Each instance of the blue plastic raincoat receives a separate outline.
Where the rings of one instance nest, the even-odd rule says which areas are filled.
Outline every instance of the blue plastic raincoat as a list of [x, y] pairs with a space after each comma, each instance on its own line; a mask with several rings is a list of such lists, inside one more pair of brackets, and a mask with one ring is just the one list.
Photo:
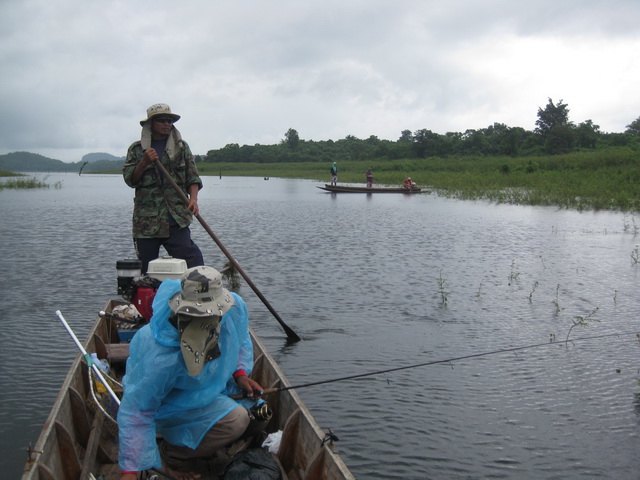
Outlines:
[[159, 287], [153, 303], [154, 314], [150, 323], [139, 330], [131, 341], [130, 353], [123, 382], [124, 394], [118, 413], [119, 439], [119, 465], [123, 471], [140, 471], [152, 468], [163, 468], [156, 442], [156, 432], [160, 434], [171, 444], [196, 448], [208, 430], [239, 404], [227, 396], [241, 393], [232, 376], [237, 369], [244, 369], [249, 375], [253, 367], [253, 348], [248, 329], [248, 312], [245, 302], [234, 292], [235, 305], [222, 317], [219, 344], [221, 354], [218, 358], [207, 363], [200, 374], [193, 377], [189, 375], [180, 350], [178, 332], [168, 320], [171, 312], [168, 303], [169, 299], [180, 290], [180, 280], [165, 280]]

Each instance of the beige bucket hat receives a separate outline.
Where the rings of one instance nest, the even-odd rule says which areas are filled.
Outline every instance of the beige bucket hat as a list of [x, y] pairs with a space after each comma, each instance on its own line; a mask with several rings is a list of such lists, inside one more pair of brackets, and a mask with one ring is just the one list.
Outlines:
[[222, 317], [235, 303], [233, 297], [227, 289], [223, 287], [221, 273], [211, 266], [197, 266], [187, 270], [181, 277], [181, 291], [174, 295], [169, 302], [169, 306], [174, 313], [196, 317], [209, 317], [214, 315]]
[[141, 126], [142, 126], [153, 117], [159, 115], [164, 115], [173, 118], [174, 122], [178, 121], [181, 117], [178, 115], [171, 112], [169, 105], [160, 103], [150, 106], [147, 110], [147, 119], [139, 121]]

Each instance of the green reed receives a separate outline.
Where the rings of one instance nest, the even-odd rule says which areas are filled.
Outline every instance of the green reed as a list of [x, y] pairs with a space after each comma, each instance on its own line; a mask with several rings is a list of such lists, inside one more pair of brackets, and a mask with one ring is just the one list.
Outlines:
[[579, 315], [572, 318], [572, 324], [567, 333], [565, 341], [565, 346], [569, 345], [568, 344], [570, 334], [573, 328], [579, 326], [585, 327], [588, 326], [590, 321], [600, 322], [601, 321], [593, 317], [598, 311], [600, 307], [595, 307], [588, 315], [584, 316]]
[[[408, 175], [420, 186], [444, 196], [470, 200], [483, 199], [497, 203], [551, 206], [580, 210], [597, 210], [640, 211], [640, 153], [627, 148], [610, 148], [600, 151], [576, 152], [571, 154], [536, 157], [459, 157], [412, 159], [348, 161], [338, 162], [338, 183], [365, 184], [365, 171], [371, 167], [375, 177], [374, 184], [399, 186]], [[197, 166], [204, 175], [254, 176], [310, 179], [329, 183], [329, 162], [279, 163], [201, 163]]]
[[[0, 182], [0, 189], [29, 189], [44, 188], [48, 188], [51, 186], [43, 181], [37, 179], [34, 177], [32, 178], [12, 178], [8, 180]], [[61, 188], [61, 182], [57, 182], [54, 184], [55, 188]]]
[[446, 307], [448, 302], [448, 296], [447, 292], [445, 288], [446, 281], [443, 277], [442, 274], [442, 270], [440, 270], [439, 278], [437, 279], [438, 287], [438, 293], [440, 294], [441, 302], [444, 307]]

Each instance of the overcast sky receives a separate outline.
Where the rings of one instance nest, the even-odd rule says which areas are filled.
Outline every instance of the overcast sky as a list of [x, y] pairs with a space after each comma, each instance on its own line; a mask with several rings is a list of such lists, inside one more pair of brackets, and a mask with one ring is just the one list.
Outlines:
[[483, 128], [497, 122], [534, 130], [538, 108], [544, 108], [550, 98], [568, 104], [570, 120], [577, 124], [590, 119], [605, 132], [621, 132], [640, 115], [640, 1], [636, 0], [289, 0], [108, 0], [0, 0], [1, 107], [0, 152], [27, 151], [70, 162], [92, 152], [107, 152], [121, 157], [140, 134], [139, 120], [146, 118], [146, 108], [153, 103], [168, 103], [182, 118], [176, 125], [196, 155], [230, 144], [276, 144], [290, 127], [297, 130], [302, 140], [336, 140], [350, 136], [397, 140], [403, 130], [427, 129], [440, 134]]

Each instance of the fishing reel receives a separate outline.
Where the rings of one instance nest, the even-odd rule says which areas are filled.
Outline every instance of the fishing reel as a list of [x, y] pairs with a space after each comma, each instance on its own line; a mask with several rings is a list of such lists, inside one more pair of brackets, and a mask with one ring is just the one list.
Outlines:
[[250, 417], [255, 420], [261, 422], [270, 420], [273, 416], [273, 412], [271, 408], [267, 402], [263, 400], [252, 407], [249, 410]]

